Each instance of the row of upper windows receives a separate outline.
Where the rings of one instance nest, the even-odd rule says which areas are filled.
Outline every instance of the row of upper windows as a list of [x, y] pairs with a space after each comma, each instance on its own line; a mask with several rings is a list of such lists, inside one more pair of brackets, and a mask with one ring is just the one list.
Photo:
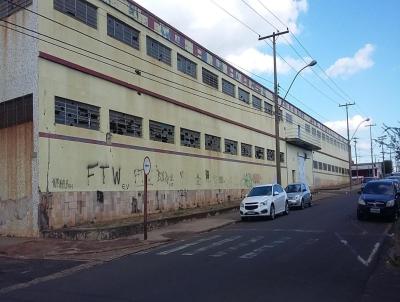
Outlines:
[[[97, 28], [97, 8], [84, 0], [54, 0], [54, 8], [77, 19], [78, 20], [92, 27]], [[108, 14], [107, 17], [107, 34], [112, 37], [139, 50], [139, 38], [140, 32], [134, 28], [120, 20]], [[222, 83], [221, 92], [238, 99], [243, 102], [249, 104], [251, 103], [254, 108], [272, 115], [273, 113], [273, 105], [265, 101], [263, 103], [261, 99], [247, 91], [222, 78]], [[173, 52], [169, 47], [146, 35], [146, 51], [148, 55], [166, 64], [171, 66], [172, 62], [171, 57]], [[177, 54], [177, 70], [197, 79], [197, 64], [191, 60], [178, 53]], [[216, 89], [219, 89], [219, 76], [202, 66], [202, 82]]]
[[312, 135], [318, 139], [330, 144], [345, 151], [348, 151], [348, 145], [337, 140], [331, 136], [328, 135], [315, 128], [310, 126], [309, 124], [305, 124], [305, 129], [307, 133], [311, 133]]
[[313, 168], [317, 170], [327, 171], [344, 175], [348, 175], [349, 174], [349, 170], [345, 168], [340, 167], [333, 165], [317, 161], [313, 161]]
[[[97, 7], [84, 0], [54, 0], [54, 8], [77, 19], [90, 26], [97, 28]], [[264, 112], [271, 115], [273, 114], [273, 105], [266, 101], [262, 101], [260, 98], [241, 88], [236, 86], [228, 80], [221, 78], [221, 91], [226, 94], [239, 100], [247, 104], [252, 104], [253, 108]], [[112, 37], [139, 50], [139, 38], [140, 32], [134, 28], [113, 16], [107, 14], [107, 34]], [[172, 50], [168, 47], [153, 38], [146, 36], [146, 50], [148, 55], [162, 62], [171, 66], [172, 62], [171, 58], [172, 54]], [[197, 79], [197, 64], [191, 60], [178, 53], [177, 54], [177, 69], [182, 72], [192, 77]], [[202, 82], [216, 89], [219, 89], [219, 79], [218, 75], [203, 67], [202, 68]], [[326, 134], [327, 139], [326, 141], [346, 151], [348, 146], [339, 142]], [[317, 130], [313, 127], [312, 135], [321, 139], [321, 131]], [[286, 113], [286, 121], [293, 124], [293, 118], [291, 114]], [[305, 130], [310, 133], [310, 125], [306, 124]], [[279, 116], [283, 120], [281, 109]], [[322, 132], [322, 141], [326, 135]]]
[[[55, 123], [70, 126], [78, 127], [95, 130], [99, 130], [100, 126], [100, 108], [96, 106], [91, 105], [59, 97], [55, 97]], [[111, 133], [135, 137], [143, 137], [143, 118], [111, 110], [109, 112], [109, 125]], [[154, 141], [175, 144], [175, 126], [151, 120], [149, 122], [149, 139]], [[266, 159], [270, 161], [275, 161], [275, 150], [265, 148], [251, 145], [242, 142], [240, 145], [240, 152], [241, 156], [252, 158], [254, 153], [254, 158], [259, 159]], [[201, 149], [201, 133], [197, 131], [183, 128], [180, 128], [180, 143], [183, 146]], [[221, 137], [205, 134], [204, 145], [204, 149], [212, 151], [221, 152]], [[224, 153], [238, 155], [238, 142], [224, 138]], [[280, 162], [284, 162], [284, 153], [280, 153]]]
[[18, 11], [23, 8], [28, 6], [32, 4], [32, 0], [11, 0], [13, 1], [7, 0], [0, 0], [0, 19], [7, 17]]

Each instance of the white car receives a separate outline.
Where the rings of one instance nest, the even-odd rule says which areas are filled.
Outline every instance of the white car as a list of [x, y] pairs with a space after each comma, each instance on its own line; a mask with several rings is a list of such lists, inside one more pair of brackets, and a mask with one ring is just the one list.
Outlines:
[[243, 221], [250, 217], [259, 216], [265, 216], [270, 218], [271, 220], [274, 219], [276, 214], [282, 213], [288, 216], [289, 212], [289, 207], [287, 199], [287, 195], [284, 189], [278, 184], [266, 184], [253, 187], [246, 196], [246, 197], [240, 204], [240, 214]]

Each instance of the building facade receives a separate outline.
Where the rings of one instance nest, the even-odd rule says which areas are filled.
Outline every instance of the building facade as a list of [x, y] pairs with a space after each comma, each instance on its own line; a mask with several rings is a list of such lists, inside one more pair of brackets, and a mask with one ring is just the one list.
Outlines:
[[276, 181], [275, 157], [279, 156], [282, 168], [282, 185], [299, 180], [306, 182], [314, 189], [345, 184], [348, 180], [347, 140], [287, 101], [280, 99], [280, 155], [275, 154], [273, 93], [269, 90], [134, 2], [126, 0], [85, 0], [9, 1], [1, 0], [0, 7], [0, 55], [4, 68], [0, 78], [0, 234], [38, 236], [41, 230], [123, 218], [141, 214], [143, 191], [143, 158], [149, 155], [152, 165], [149, 180], [149, 212], [163, 212], [239, 200], [252, 185]]

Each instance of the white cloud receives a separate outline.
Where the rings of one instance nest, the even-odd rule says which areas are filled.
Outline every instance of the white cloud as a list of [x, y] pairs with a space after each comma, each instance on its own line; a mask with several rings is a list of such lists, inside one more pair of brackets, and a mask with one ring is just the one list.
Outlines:
[[[236, 64], [253, 72], [263, 72], [272, 73], [272, 63], [271, 56], [259, 50], [266, 47], [265, 43], [258, 40], [258, 36], [216, 6], [212, 0], [205, 0], [201, 1], [195, 0], [135, 0], [141, 5], [200, 44], [223, 58], [230, 58], [230, 62], [237, 59]], [[215, 0], [216, 3], [247, 24], [262, 36], [272, 33], [277, 27], [281, 31], [287, 28], [277, 21], [257, 0], [244, 0], [251, 6], [273, 24], [274, 28], [257, 15], [240, 0]], [[260, 2], [286, 23], [294, 34], [299, 34], [301, 26], [298, 22], [299, 15], [307, 12], [308, 8], [307, 0], [261, 0]], [[266, 66], [261, 68], [261, 63], [254, 59], [250, 62], [252, 53]], [[279, 72], [284, 72], [288, 68], [285, 63], [285, 67], [278, 68]], [[286, 43], [284, 39], [277, 39], [281, 43]], [[289, 40], [290, 36], [286, 35]]]
[[[354, 133], [359, 125], [361, 126], [358, 128], [356, 136], [361, 133], [368, 130], [367, 127], [362, 127], [368, 123], [366, 121], [365, 123], [361, 125], [359, 124], [367, 118], [360, 116], [362, 115], [356, 115], [350, 118], [349, 119], [349, 126], [350, 138]], [[347, 123], [346, 119], [343, 120], [331, 121], [324, 123], [326, 126], [337, 132], [343, 136], [347, 138]]]
[[365, 46], [357, 51], [353, 57], [346, 57], [338, 59], [337, 61], [326, 70], [327, 74], [332, 77], [347, 77], [352, 75], [363, 70], [365, 70], [373, 66], [374, 62], [372, 59], [372, 55], [375, 50], [375, 46], [371, 44], [366, 44]]
[[[273, 74], [273, 56], [269, 54], [264, 53], [256, 48], [248, 48], [239, 54], [235, 55], [229, 55], [225, 58], [227, 61], [244, 69], [256, 73], [264, 73]], [[292, 71], [290, 67], [280, 58], [278, 56], [277, 61], [277, 70], [282, 74], [286, 74]], [[294, 68], [298, 70], [304, 66], [304, 61], [301, 59], [295, 59], [288, 57], [284, 59]], [[306, 62], [311, 61], [309, 58], [305, 58]], [[303, 72], [310, 72], [310, 70], [306, 70]]]

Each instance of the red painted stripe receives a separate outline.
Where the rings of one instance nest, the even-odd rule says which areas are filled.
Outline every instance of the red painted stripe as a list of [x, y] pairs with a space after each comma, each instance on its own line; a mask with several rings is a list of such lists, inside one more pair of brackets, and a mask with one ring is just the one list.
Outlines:
[[194, 111], [207, 116], [232, 124], [270, 137], [276, 137], [271, 134], [253, 127], [246, 125], [224, 117], [193, 106], [184, 103], [148, 90], [118, 79], [85, 67], [60, 58], [43, 52], [39, 52], [39, 57], [46, 60], [53, 62], [81, 72], [127, 88], [156, 98], [189, 110]]
[[164, 149], [153, 148], [133, 145], [117, 143], [107, 144], [106, 142], [97, 140], [78, 137], [56, 134], [49, 133], [43, 132], [39, 132], [39, 137], [60, 140], [76, 142], [105, 146], [111, 146], [117, 148], [136, 150], [150, 152], [168, 154], [180, 156], [199, 158], [211, 160], [215, 160], [231, 162], [247, 164], [268, 167], [276, 167], [273, 165], [269, 164], [246, 161], [226, 158], [222, 158], [213, 156], [209, 156], [197, 154], [175, 151]]
[[[124, 87], [159, 99], [178, 106], [189, 110], [194, 111], [219, 120], [256, 132], [267, 136], [275, 138], [275, 135], [266, 132], [232, 120], [184, 103], [148, 90], [140, 87], [96, 71], [85, 67], [60, 58], [41, 51], [39, 53], [39, 57], [57, 64], [59, 64], [72, 69], [101, 79]], [[347, 161], [340, 158], [320, 151], [315, 151], [318, 153], [323, 154], [328, 156], [342, 161], [347, 163]], [[281, 141], [286, 141], [281, 137]]]

